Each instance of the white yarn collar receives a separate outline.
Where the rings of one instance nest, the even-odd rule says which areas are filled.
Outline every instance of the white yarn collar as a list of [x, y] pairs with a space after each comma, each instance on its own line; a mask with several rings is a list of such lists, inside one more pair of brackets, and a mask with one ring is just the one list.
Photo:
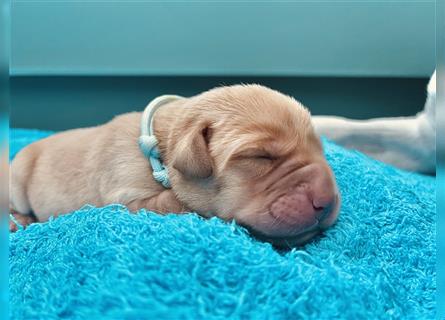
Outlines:
[[141, 135], [139, 138], [139, 145], [142, 152], [148, 159], [151, 165], [154, 179], [160, 183], [166, 188], [171, 188], [170, 181], [168, 175], [168, 169], [162, 162], [161, 156], [157, 147], [158, 142], [153, 131], [153, 119], [156, 111], [165, 104], [182, 98], [181, 96], [173, 95], [163, 95], [156, 98], [149, 103], [145, 109], [142, 116], [140, 125], [141, 129]]

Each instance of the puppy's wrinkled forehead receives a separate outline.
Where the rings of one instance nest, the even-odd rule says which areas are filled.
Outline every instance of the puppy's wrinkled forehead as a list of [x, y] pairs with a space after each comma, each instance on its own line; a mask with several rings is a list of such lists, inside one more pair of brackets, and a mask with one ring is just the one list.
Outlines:
[[212, 133], [211, 141], [209, 148], [217, 166], [217, 171], [223, 170], [230, 159], [249, 151], [262, 151], [275, 157], [293, 155], [297, 149], [304, 153], [308, 150], [314, 148], [322, 150], [313, 130], [308, 110], [297, 101], [290, 97], [268, 88], [258, 85], [236, 85], [236, 86], [216, 88], [201, 95], [196, 103], [206, 111], [202, 113], [208, 117]]
[[296, 143], [306, 140], [308, 131], [312, 130], [310, 118], [310, 114], [307, 109], [297, 101], [290, 97], [268, 88], [258, 85], [237, 85], [235, 86], [217, 88], [204, 93], [198, 103], [211, 108], [213, 115], [213, 125], [216, 130], [215, 134], [222, 137], [235, 139], [239, 140], [242, 135], [244, 141], [252, 139], [259, 141], [270, 139], [278, 139], [282, 141], [290, 139]]

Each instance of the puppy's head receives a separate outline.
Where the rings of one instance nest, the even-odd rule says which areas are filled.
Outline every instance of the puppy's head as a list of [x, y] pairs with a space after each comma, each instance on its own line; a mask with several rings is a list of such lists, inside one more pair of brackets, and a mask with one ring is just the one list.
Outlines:
[[302, 244], [334, 223], [338, 212], [340, 199], [333, 174], [323, 155], [322, 146], [312, 127], [309, 112], [297, 101], [276, 91], [257, 85], [239, 85], [217, 88], [181, 102], [181, 110], [168, 134], [167, 163], [169, 167], [173, 189], [180, 200], [190, 209], [208, 217], [215, 215], [226, 220], [235, 220], [246, 227], [254, 234], [279, 246]]

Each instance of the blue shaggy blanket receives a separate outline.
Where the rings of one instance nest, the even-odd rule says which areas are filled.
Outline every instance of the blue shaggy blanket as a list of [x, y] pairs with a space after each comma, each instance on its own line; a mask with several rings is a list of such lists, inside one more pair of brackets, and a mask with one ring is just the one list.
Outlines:
[[[314, 241], [302, 248], [279, 252], [270, 245], [251, 238], [245, 230], [233, 223], [226, 223], [216, 218], [205, 220], [194, 214], [172, 214], [161, 216], [142, 209], [138, 215], [130, 214], [124, 206], [112, 205], [101, 208], [87, 206], [77, 211], [45, 223], [36, 224], [10, 235], [10, 312], [13, 319], [44, 319], [67, 318], [92, 319], [349, 319], [433, 319], [435, 312], [435, 252], [435, 178], [401, 171], [373, 160], [360, 153], [346, 150], [328, 141], [324, 141], [326, 155], [335, 172], [343, 201], [338, 223]], [[11, 157], [25, 145], [51, 133], [38, 131], [11, 130]]]

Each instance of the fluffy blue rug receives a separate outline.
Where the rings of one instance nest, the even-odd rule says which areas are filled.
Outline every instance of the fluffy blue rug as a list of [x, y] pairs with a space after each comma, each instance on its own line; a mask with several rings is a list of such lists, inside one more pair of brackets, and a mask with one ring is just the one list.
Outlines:
[[[113, 205], [102, 208], [88, 207], [45, 223], [32, 225], [25, 230], [10, 235], [10, 301], [11, 319], [51, 319], [60, 318], [107, 319], [323, 319], [433, 319], [435, 312], [435, 252], [435, 179], [398, 170], [325, 141], [327, 157], [335, 172], [344, 201], [338, 223], [323, 236], [302, 248], [277, 253], [269, 244], [256, 241], [237, 225], [216, 219], [205, 220], [193, 214], [161, 216], [147, 211], [132, 216], [124, 206]], [[41, 131], [11, 130], [11, 157], [26, 144], [50, 134]]]

